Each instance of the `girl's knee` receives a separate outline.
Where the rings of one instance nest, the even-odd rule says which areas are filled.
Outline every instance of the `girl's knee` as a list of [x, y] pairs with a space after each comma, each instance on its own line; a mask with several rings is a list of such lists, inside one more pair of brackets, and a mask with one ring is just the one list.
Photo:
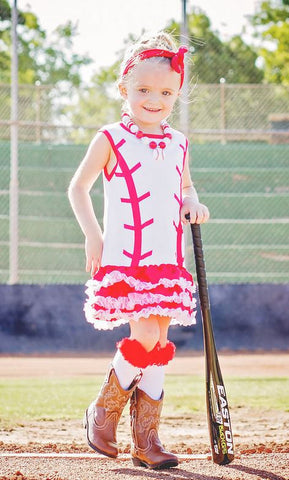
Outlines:
[[168, 330], [170, 325], [171, 319], [172, 318], [166, 317], [160, 317], [159, 320], [160, 334], [159, 339], [160, 345], [163, 349], [166, 345], [168, 340]]
[[153, 318], [147, 319], [141, 319], [137, 321], [133, 321], [130, 323], [131, 329], [131, 339], [135, 339], [140, 342], [147, 351], [151, 351], [159, 340], [160, 338], [160, 328], [157, 319]]

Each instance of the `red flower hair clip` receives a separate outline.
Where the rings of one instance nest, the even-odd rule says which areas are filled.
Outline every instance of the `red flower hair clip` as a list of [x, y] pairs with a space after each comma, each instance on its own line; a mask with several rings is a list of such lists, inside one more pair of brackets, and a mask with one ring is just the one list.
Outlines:
[[188, 48], [185, 46], [180, 46], [179, 50], [176, 52], [171, 51], [162, 49], [153, 49], [145, 50], [139, 53], [128, 60], [123, 71], [122, 76], [126, 75], [130, 69], [134, 67], [136, 63], [136, 59], [140, 61], [148, 58], [157, 57], [164, 57], [170, 59], [172, 69], [181, 75], [181, 81], [180, 88], [182, 87], [184, 79], [184, 56], [187, 51], [188, 53]]

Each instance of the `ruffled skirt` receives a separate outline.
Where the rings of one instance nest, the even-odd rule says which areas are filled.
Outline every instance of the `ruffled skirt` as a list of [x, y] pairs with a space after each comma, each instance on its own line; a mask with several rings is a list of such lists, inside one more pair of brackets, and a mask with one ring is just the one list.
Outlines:
[[94, 325], [95, 329], [110, 329], [140, 318], [147, 318], [151, 315], [157, 315], [171, 317], [171, 324], [190, 325], [195, 324], [195, 300], [193, 296], [195, 289], [192, 276], [184, 267], [169, 264], [131, 267], [121, 266], [102, 266], [94, 277], [86, 283], [86, 293], [88, 297], [84, 307], [85, 315], [88, 322]]

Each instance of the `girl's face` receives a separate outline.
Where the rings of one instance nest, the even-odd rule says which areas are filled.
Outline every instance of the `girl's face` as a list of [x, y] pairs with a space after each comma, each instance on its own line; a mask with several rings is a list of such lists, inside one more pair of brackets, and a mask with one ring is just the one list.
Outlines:
[[142, 61], [134, 67], [128, 80], [125, 84], [120, 84], [120, 92], [122, 97], [126, 99], [129, 105], [132, 118], [140, 129], [149, 133], [160, 133], [160, 122], [169, 116], [178, 97], [180, 86], [180, 75], [171, 68], [169, 62], [161, 62], [154, 59], [147, 61]]

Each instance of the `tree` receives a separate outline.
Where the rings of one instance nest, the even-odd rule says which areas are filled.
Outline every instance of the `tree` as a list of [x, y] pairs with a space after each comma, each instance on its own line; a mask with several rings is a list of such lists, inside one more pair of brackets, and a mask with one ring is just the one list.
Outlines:
[[[112, 87], [112, 83], [108, 84], [105, 86], [100, 82], [97, 74], [93, 77], [91, 86], [82, 89], [78, 91], [77, 100], [76, 104], [64, 107], [63, 112], [67, 121], [76, 127], [66, 139], [75, 143], [88, 143], [92, 138], [97, 128], [99, 128], [105, 124], [115, 122], [119, 117], [120, 107], [120, 103], [112, 94], [107, 92], [106, 89], [110, 90]], [[85, 127], [94, 126], [94, 132]]]
[[[74, 38], [77, 33], [77, 28], [69, 21], [65, 24], [57, 27], [49, 40], [46, 33], [41, 27], [37, 17], [32, 11], [20, 11], [18, 21], [18, 33], [19, 79], [19, 83], [33, 84], [37, 82], [54, 85], [60, 82], [65, 81], [72, 85], [78, 86], [81, 82], [81, 77], [80, 73], [81, 67], [90, 63], [91, 59], [87, 57], [73, 53], [73, 42]], [[0, 82], [6, 83], [10, 81], [11, 57], [11, 8], [7, 0], [0, 0], [0, 40], [1, 44], [0, 55]]]
[[[190, 43], [190, 50], [193, 54], [194, 61], [191, 70], [191, 76], [196, 77], [199, 83], [219, 83], [220, 78], [225, 78], [228, 83], [258, 83], [262, 81], [263, 73], [256, 65], [257, 55], [253, 48], [245, 43], [240, 35], [234, 36], [228, 41], [222, 41], [218, 33], [212, 30], [210, 20], [200, 8], [193, 8], [188, 16], [188, 27]], [[167, 30], [173, 32], [178, 38], [180, 35], [180, 25], [172, 21]]]
[[261, 38], [263, 44], [267, 41], [267, 49], [262, 45], [259, 49], [259, 54], [264, 63], [264, 72], [265, 80], [270, 83], [276, 83], [285, 85], [289, 85], [289, 0], [269, 0], [261, 3], [256, 12], [250, 19], [251, 23], [255, 29], [255, 38]]

